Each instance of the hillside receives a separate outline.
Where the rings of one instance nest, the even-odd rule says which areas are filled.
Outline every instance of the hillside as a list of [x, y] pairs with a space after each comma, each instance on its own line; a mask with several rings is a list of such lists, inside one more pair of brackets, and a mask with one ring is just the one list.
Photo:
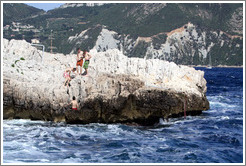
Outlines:
[[3, 3], [3, 16], [4, 14], [3, 21], [3, 25], [11, 24], [13, 21], [17, 21], [24, 18], [29, 17], [34, 15], [39, 14], [44, 12], [44, 10], [38, 9], [34, 7], [29, 6], [25, 4], [19, 3], [12, 3], [14, 4], [8, 3]]
[[[30, 32], [22, 31], [14, 32], [8, 29], [8, 33], [4, 32], [4, 37], [8, 39], [22, 39], [24, 34], [26, 40], [30, 42], [34, 36], [38, 37], [41, 43], [47, 47], [46, 51], [49, 51], [51, 30], [53, 37], [52, 46], [57, 47], [53, 51], [66, 54], [74, 52], [77, 47], [88, 49], [94, 48], [98, 51], [105, 51], [111, 48], [116, 48], [120, 50], [129, 57], [155, 58], [173, 61], [179, 64], [198, 65], [204, 65], [208, 64], [208, 55], [212, 56], [212, 61], [213, 65], [242, 65], [243, 49], [243, 42], [242, 38], [243, 34], [243, 5], [236, 3], [228, 3], [220, 4], [216, 3], [210, 4], [198, 4], [194, 3], [190, 4], [164, 3], [140, 3], [134, 4], [122, 3], [94, 4], [65, 4], [59, 8], [42, 13], [35, 17], [21, 17], [18, 22], [27, 25], [32, 25], [39, 31], [28, 31]], [[18, 21], [15, 18], [11, 21]], [[186, 25], [190, 25], [189, 29]]]

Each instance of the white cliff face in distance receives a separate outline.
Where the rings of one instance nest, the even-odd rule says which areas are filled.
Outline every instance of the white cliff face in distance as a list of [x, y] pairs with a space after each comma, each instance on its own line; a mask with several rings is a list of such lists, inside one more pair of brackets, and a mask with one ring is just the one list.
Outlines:
[[[206, 46], [206, 33], [204, 32], [199, 36], [195, 26], [191, 23], [187, 23], [182, 27], [174, 30], [170, 32], [166, 32], [167, 36], [168, 36], [166, 42], [161, 44], [160, 48], [155, 49], [152, 42], [154, 36], [150, 37], [140, 37], [135, 41], [129, 41], [128, 36], [125, 37], [124, 42], [114, 38], [118, 35], [116, 32], [109, 30], [104, 26], [102, 30], [97, 39], [96, 43], [94, 47], [98, 52], [102, 51], [102, 52], [112, 48], [118, 49], [125, 52], [125, 51], [133, 49], [137, 45], [139, 41], [143, 41], [151, 44], [147, 48], [147, 50], [144, 57], [150, 57], [158, 59], [172, 59], [173, 54], [178, 54], [180, 59], [182, 55], [177, 53], [178, 49], [183, 51], [180, 52], [185, 52], [189, 56], [194, 56], [195, 52], [191, 46], [187, 53], [187, 47], [184, 45], [189, 44], [194, 42], [192, 41], [197, 41], [199, 57], [203, 58], [207, 58], [207, 54], [214, 45], [212, 42], [209, 46]], [[85, 38], [82, 31], [81, 35], [71, 36], [68, 41], [69, 41], [81, 38], [81, 39]], [[124, 49], [123, 43], [129, 47]]]
[[88, 7], [101, 6], [105, 4], [106, 3], [65, 3], [65, 4], [59, 7], [60, 8], [76, 7], [87, 6]]
[[[130, 75], [139, 79], [145, 82], [145, 86], [156, 88], [171, 89], [178, 92], [184, 92], [190, 94], [195, 94], [202, 97], [206, 92], [206, 81], [204, 78], [204, 72], [195, 69], [191, 67], [180, 65], [174, 64], [176, 63], [155, 59], [127, 58], [123, 53], [116, 49], [110, 49], [105, 52], [97, 52], [95, 48], [89, 52], [92, 56], [89, 67], [89, 77], [77, 76], [71, 81], [71, 86], [75, 82], [81, 79], [85, 82], [90, 79], [100, 77], [101, 73], [112, 74], [112, 75], [123, 74]], [[76, 67], [76, 54], [70, 54], [66, 55], [60, 54], [51, 54], [45, 51], [42, 58], [42, 52], [23, 40], [13, 40], [9, 41], [3, 38], [3, 79], [9, 78], [13, 81], [21, 81], [24, 87], [34, 89], [30, 90], [30, 94], [35, 89], [47, 92], [47, 96], [56, 94], [57, 95], [66, 96], [66, 89], [63, 85], [65, 79], [62, 74], [67, 67]], [[90, 83], [97, 84], [96, 82], [90, 81]]]
[[[87, 44], [85, 43], [91, 42], [95, 43], [92, 47], [99, 52], [104, 52], [111, 49], [117, 49], [125, 55], [129, 57], [139, 57], [147, 59], [159, 59], [174, 62], [178, 64], [208, 65], [208, 58], [211, 57], [215, 61], [216, 57], [215, 50], [219, 49], [223, 50], [223, 47], [234, 47], [232, 41], [234, 38], [242, 40], [242, 37], [237, 35], [233, 36], [221, 31], [205, 31], [192, 23], [188, 22], [188, 23], [180, 27], [169, 32], [162, 32], [152, 36], [144, 37], [134, 37], [128, 34], [120, 34], [110, 29], [106, 26], [102, 25], [97, 25], [97, 28], [92, 29], [90, 28], [83, 31], [82, 32], [68, 38], [68, 43], [72, 45], [71, 53], [75, 51], [78, 46], [83, 46]], [[87, 37], [92, 33], [97, 34], [97, 38], [94, 41]], [[235, 47], [235, 49], [239, 49], [242, 46], [238, 43]], [[101, 27], [101, 29], [98, 33], [98, 31]]]

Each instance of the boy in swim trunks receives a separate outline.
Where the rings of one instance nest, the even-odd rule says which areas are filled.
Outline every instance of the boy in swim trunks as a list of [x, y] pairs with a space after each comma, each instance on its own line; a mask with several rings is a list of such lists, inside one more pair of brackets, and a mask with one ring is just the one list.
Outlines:
[[89, 60], [91, 59], [91, 55], [89, 54], [88, 53], [85, 49], [83, 52], [83, 56], [85, 59], [84, 65], [83, 68], [85, 69], [86, 75], [84, 76], [88, 76], [88, 72]]
[[66, 86], [68, 87], [71, 80], [71, 75], [70, 77], [71, 71], [74, 72], [76, 71], [76, 68], [67, 68], [64, 72], [64, 74], [63, 74], [65, 78], [64, 86], [68, 85]]
[[72, 109], [76, 111], [78, 110], [78, 104], [76, 100], [75, 96], [73, 96], [73, 100], [71, 101]]
[[[76, 59], [77, 61], [76, 66], [77, 74], [82, 74], [82, 70], [83, 60], [84, 56], [83, 58], [83, 53], [80, 49], [79, 47], [77, 50], [77, 55]], [[80, 65], [80, 69], [78, 72], [78, 68]]]

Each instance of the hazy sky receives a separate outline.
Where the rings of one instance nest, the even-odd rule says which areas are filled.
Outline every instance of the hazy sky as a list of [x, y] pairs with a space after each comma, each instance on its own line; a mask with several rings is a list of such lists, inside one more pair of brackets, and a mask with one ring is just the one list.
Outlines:
[[24, 3], [26, 4], [37, 8], [42, 9], [46, 11], [56, 8], [65, 3]]

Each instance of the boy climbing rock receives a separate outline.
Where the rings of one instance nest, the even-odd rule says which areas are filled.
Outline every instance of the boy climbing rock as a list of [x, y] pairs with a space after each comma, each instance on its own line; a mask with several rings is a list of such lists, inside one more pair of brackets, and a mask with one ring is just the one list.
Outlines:
[[[77, 74], [82, 74], [82, 72], [83, 58], [84, 58], [83, 53], [80, 49], [79, 47], [77, 50], [77, 55], [76, 59], [77, 61], [76, 66]], [[78, 71], [78, 67], [80, 66], [80, 68]]]
[[72, 109], [76, 111], [78, 110], [78, 106], [79, 107], [76, 99], [74, 95], [72, 99], [74, 100], [71, 101]]
[[76, 70], [76, 68], [69, 68], [71, 67], [68, 68], [65, 70], [63, 75], [65, 78], [64, 86], [67, 86], [68, 87], [71, 80], [71, 75], [70, 77], [71, 72], [75, 72]]
[[90, 58], [91, 60], [91, 56], [85, 49], [83, 52], [83, 56], [85, 59], [84, 65], [83, 68], [84, 68], [86, 73], [85, 76], [88, 76], [88, 68], [90, 60], [89, 62]]

